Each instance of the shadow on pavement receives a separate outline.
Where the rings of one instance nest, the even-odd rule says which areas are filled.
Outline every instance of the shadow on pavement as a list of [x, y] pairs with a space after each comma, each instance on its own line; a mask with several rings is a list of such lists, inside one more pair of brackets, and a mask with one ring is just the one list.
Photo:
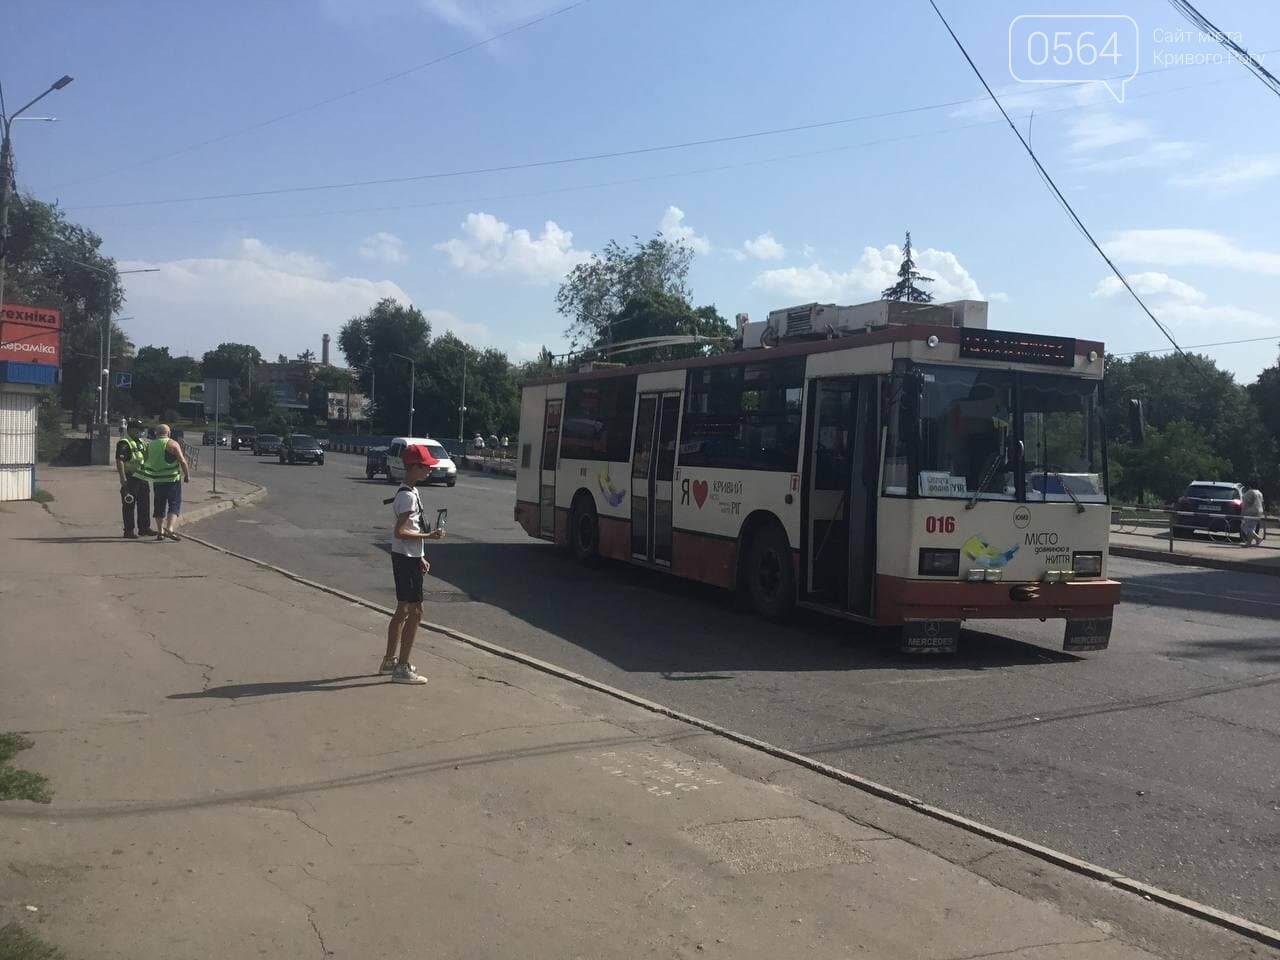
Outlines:
[[1220, 659], [1226, 654], [1232, 654], [1234, 659], [1260, 664], [1280, 664], [1280, 641], [1269, 637], [1256, 637], [1239, 639], [1190, 641], [1178, 645], [1171, 655], [1176, 658], [1193, 659]]
[[[335, 692], [371, 686], [388, 685], [391, 678], [373, 674], [358, 675], [310, 680], [234, 684], [211, 687], [204, 690], [169, 695], [167, 699], [178, 700], [208, 698], [235, 699], [250, 697], [309, 692]], [[347, 681], [365, 681], [356, 684]]]
[[[443, 542], [428, 544], [433, 576], [479, 603], [494, 606], [534, 628], [562, 638], [624, 670], [659, 674], [670, 680], [726, 678], [739, 671], [836, 671], [874, 669], [956, 671], [1076, 662], [1078, 657], [989, 633], [965, 630], [958, 655], [908, 658], [867, 627], [803, 611], [786, 623], [772, 623], [733, 608], [729, 592], [616, 562], [585, 569], [560, 550], [542, 543]], [[458, 605], [446, 616], [447, 621], [466, 631], [466, 605]], [[429, 604], [426, 619], [440, 619], [439, 608]]]
[[1264, 588], [1242, 580], [1242, 574], [1232, 571], [1200, 568], [1195, 575], [1194, 586], [1188, 582], [1190, 576], [1185, 572], [1129, 575], [1122, 582], [1122, 601], [1170, 609], [1210, 612], [1226, 615], [1274, 620], [1280, 619], [1280, 592], [1275, 591], [1274, 578], [1260, 574], [1255, 580], [1269, 581]]

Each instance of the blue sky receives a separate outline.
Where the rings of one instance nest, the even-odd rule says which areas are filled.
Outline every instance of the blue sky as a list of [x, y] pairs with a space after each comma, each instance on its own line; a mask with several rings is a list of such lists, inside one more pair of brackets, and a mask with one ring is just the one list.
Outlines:
[[[35, 108], [61, 121], [14, 126], [19, 184], [100, 232], [121, 265], [161, 268], [128, 278], [125, 326], [135, 341], [197, 354], [226, 339], [256, 343], [268, 357], [310, 349], [381, 296], [397, 296], [426, 311], [434, 326], [524, 359], [544, 344], [560, 349], [565, 320], [554, 311], [555, 286], [566, 270], [611, 239], [663, 230], [694, 246], [693, 297], [731, 317], [814, 300], [853, 303], [874, 299], [894, 267], [905, 228], [941, 297], [990, 297], [992, 326], [1102, 339], [1116, 352], [1162, 347], [1163, 340], [1056, 205], [925, 0], [874, 3], [851, 0], [591, 0], [495, 42], [272, 124], [263, 122], [395, 74], [567, 6], [572, 0], [311, 0], [206, 5], [16, 1], [5, 10], [8, 56], [0, 71], [11, 109], [66, 72], [76, 81]], [[939, 5], [1082, 218], [1183, 345], [1271, 336], [1269, 341], [1206, 350], [1245, 382], [1276, 360], [1280, 326], [1280, 100], [1237, 63], [1180, 65], [1179, 58], [1212, 57], [1223, 49], [1196, 36], [1164, 0], [1089, 3], [940, 0]], [[1131, 17], [1139, 45], [1121, 64], [1138, 66], [1120, 104], [1100, 85], [1021, 84], [1010, 75], [1010, 20], [1023, 14], [1104, 13]], [[192, 202], [177, 199], [447, 173], [620, 151], [889, 113], [820, 128], [629, 156], [388, 184]], [[1280, 7], [1263, 1], [1203, 0], [1199, 9], [1253, 52], [1280, 50]]]

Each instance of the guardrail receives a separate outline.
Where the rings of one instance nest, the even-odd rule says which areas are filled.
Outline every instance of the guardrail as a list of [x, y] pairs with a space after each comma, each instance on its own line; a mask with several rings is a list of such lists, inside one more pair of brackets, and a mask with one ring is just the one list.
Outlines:
[[[1181, 529], [1189, 539], [1197, 531], [1204, 530], [1212, 542], [1219, 543], [1238, 542], [1241, 516], [1211, 515], [1199, 517], [1193, 527], [1174, 525], [1175, 510], [1170, 506], [1151, 506], [1139, 504], [1113, 504], [1111, 515], [1111, 532], [1121, 534], [1131, 534], [1156, 533], [1168, 530], [1168, 548], [1172, 552]], [[1257, 530], [1265, 542], [1269, 526], [1280, 529], [1280, 519], [1275, 516], [1263, 516]]]

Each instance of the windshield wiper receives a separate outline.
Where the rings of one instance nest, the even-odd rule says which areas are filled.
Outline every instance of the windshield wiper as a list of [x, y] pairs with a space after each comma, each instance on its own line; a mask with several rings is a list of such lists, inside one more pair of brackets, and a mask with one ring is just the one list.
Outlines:
[[1008, 458], [1008, 445], [1006, 444], [1000, 454], [994, 458], [991, 465], [983, 474], [971, 498], [966, 504], [965, 509], [969, 510], [975, 507], [980, 495], [996, 472], [1004, 465]]
[[1076, 507], [1078, 513], [1084, 513], [1086, 508], [1061, 475], [1060, 473], [1052, 471], [1045, 471], [1050, 475], [1057, 479]]

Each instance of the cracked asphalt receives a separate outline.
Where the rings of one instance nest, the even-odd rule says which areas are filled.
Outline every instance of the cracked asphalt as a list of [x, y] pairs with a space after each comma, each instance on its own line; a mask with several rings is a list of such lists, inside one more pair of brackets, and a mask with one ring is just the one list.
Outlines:
[[[981, 623], [966, 631], [958, 657], [906, 661], [849, 626], [809, 617], [775, 627], [738, 612], [723, 594], [620, 565], [584, 571], [551, 546], [529, 540], [512, 520], [514, 483], [498, 477], [467, 475], [452, 489], [423, 489], [425, 504], [449, 507], [449, 539], [431, 546], [426, 617], [901, 789], [932, 803], [1233, 913], [1276, 926], [1280, 921], [1280, 712], [1275, 707], [1280, 674], [1280, 582], [1273, 578], [1112, 558], [1111, 573], [1125, 584], [1110, 650], [1082, 658], [1060, 652], [1060, 625]], [[376, 602], [393, 603], [386, 543], [392, 486], [363, 479], [361, 459], [334, 453], [322, 469], [230, 456], [219, 464], [234, 476], [269, 486], [265, 502], [201, 522], [192, 533]]]

